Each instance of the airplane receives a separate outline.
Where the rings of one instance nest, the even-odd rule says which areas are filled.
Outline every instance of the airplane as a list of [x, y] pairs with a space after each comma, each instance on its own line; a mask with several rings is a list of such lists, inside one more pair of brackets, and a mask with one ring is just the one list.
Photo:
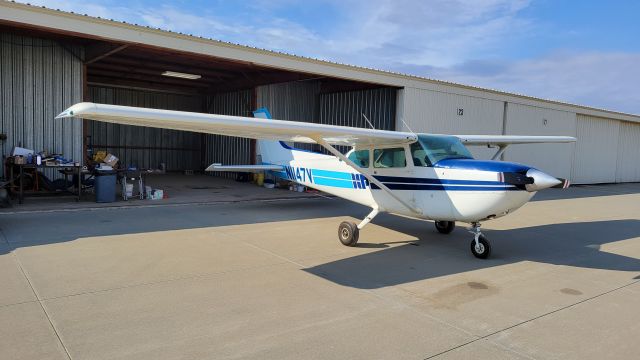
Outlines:
[[[264, 108], [256, 110], [253, 117], [230, 116], [91, 103], [76, 103], [55, 118], [76, 118], [130, 125], [171, 129], [258, 139], [258, 149], [262, 160], [256, 165], [230, 165], [212, 164], [205, 171], [264, 172], [371, 208], [371, 212], [358, 224], [346, 220], [338, 226], [338, 238], [343, 245], [355, 246], [359, 239], [359, 232], [381, 212], [385, 212], [434, 221], [438, 233], [449, 234], [455, 229], [455, 222], [469, 223], [473, 238], [469, 246], [474, 257], [485, 259], [491, 255], [491, 244], [481, 230], [481, 223], [510, 214], [528, 202], [537, 191], [549, 188], [568, 188], [569, 180], [554, 177], [530, 166], [498, 160], [508, 146], [515, 144], [552, 143], [568, 143], [577, 141], [574, 137], [560, 136], [470, 135], [444, 135], [380, 130], [271, 119], [269, 111]], [[475, 160], [465, 145], [482, 145], [498, 148], [491, 160]], [[332, 155], [293, 148], [287, 142], [319, 144]], [[352, 147], [345, 155], [335, 148], [339, 145]]]

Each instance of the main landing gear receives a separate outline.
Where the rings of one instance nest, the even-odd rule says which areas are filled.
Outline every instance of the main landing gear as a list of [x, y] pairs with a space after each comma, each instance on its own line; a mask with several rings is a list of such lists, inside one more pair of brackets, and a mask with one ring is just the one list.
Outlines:
[[338, 237], [341, 243], [346, 246], [354, 246], [357, 244], [359, 236], [359, 230], [369, 223], [378, 213], [378, 209], [373, 209], [371, 212], [361, 223], [357, 225], [354, 223], [345, 221], [340, 224], [338, 230]]
[[482, 259], [487, 259], [491, 252], [491, 246], [489, 241], [481, 232], [480, 227], [480, 223], [474, 222], [470, 228], [469, 227], [469, 232], [473, 234], [474, 238], [470, 244], [471, 251], [475, 257]]

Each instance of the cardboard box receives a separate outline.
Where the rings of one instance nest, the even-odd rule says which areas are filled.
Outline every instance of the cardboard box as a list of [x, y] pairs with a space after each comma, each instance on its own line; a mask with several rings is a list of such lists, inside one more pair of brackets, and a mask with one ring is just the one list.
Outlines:
[[19, 147], [13, 147], [12, 152], [11, 151], [12, 156], [28, 156], [29, 154], [33, 154], [36, 152], [35, 151], [30, 149]]
[[107, 155], [107, 152], [105, 151], [96, 151], [93, 156], [93, 160], [96, 162], [103, 162], [103, 161]]
[[110, 153], [106, 155], [103, 161], [105, 163], [115, 168], [119, 160], [117, 157]]

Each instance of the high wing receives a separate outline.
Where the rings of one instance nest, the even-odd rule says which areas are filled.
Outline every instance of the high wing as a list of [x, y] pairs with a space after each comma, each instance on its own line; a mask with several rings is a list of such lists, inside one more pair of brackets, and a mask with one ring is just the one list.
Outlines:
[[575, 142], [576, 138], [568, 136], [530, 136], [508, 135], [454, 135], [457, 137], [466, 145], [493, 145], [501, 147], [506, 147], [507, 145], [518, 144], [551, 143], [564, 143]]
[[258, 139], [292, 141], [306, 143], [316, 143], [320, 140], [333, 145], [362, 146], [373, 145], [399, 145], [416, 141], [417, 135], [410, 133], [349, 127], [291, 121], [273, 120], [267, 121], [250, 117], [230, 116], [200, 113], [143, 108], [91, 103], [79, 103], [72, 106], [60, 114], [56, 118], [75, 117], [114, 123], [189, 131], [242, 137]]

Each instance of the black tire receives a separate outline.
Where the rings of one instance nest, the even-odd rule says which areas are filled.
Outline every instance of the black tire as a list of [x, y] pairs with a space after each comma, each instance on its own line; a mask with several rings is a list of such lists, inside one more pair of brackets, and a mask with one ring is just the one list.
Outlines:
[[346, 246], [354, 246], [357, 244], [359, 235], [359, 230], [357, 227], [357, 225], [351, 222], [345, 222], [347, 221], [341, 223], [338, 229], [338, 237], [341, 243]]
[[450, 234], [455, 228], [455, 222], [453, 221], [435, 221], [435, 226], [438, 232], [442, 234]]
[[482, 259], [486, 259], [490, 256], [491, 252], [491, 245], [488, 239], [484, 235], [480, 235], [478, 240], [479, 244], [479, 249], [476, 248], [475, 244], [475, 240], [472, 240], [470, 244], [471, 251], [475, 257]]

